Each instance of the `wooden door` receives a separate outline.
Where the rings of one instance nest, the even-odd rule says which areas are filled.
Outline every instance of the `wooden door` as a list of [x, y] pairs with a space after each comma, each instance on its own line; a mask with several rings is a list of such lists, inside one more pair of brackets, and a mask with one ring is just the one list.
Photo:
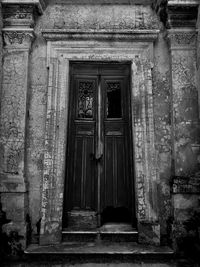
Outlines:
[[71, 86], [70, 109], [68, 139], [66, 179], [65, 206], [65, 211], [79, 211], [83, 212], [94, 211], [99, 215], [99, 225], [101, 212], [107, 207], [126, 207], [131, 212], [134, 218], [134, 208], [132, 152], [131, 132], [129, 84], [129, 66], [121, 64], [92, 64], [74, 63], [71, 67]]

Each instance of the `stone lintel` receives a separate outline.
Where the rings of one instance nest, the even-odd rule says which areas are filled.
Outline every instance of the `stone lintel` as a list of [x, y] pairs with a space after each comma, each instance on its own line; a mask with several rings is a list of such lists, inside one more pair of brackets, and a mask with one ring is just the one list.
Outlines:
[[4, 42], [7, 49], [17, 49], [15, 50], [22, 49], [29, 49], [34, 38], [34, 31], [33, 29], [21, 28], [3, 28], [2, 30], [3, 34]]
[[43, 30], [42, 33], [44, 38], [49, 41], [68, 40], [72, 39], [75, 40], [85, 40], [90, 39], [105, 40], [109, 39], [110, 40], [112, 39], [116, 41], [119, 40], [124, 40], [147, 41], [151, 42], [157, 39], [159, 32], [159, 30], [118, 30], [114, 31], [110, 30], [78, 30], [74, 29], [68, 30], [51, 29], [49, 30]]
[[15, 5], [29, 5], [29, 6], [31, 5], [36, 7], [39, 14], [43, 14], [44, 10], [46, 6], [45, 0], [3, 0], [1, 1], [4, 8], [4, 6]]

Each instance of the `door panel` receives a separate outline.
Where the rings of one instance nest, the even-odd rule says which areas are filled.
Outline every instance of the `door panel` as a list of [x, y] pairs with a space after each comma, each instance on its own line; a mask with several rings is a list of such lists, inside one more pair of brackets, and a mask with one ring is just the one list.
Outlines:
[[101, 210], [107, 206], [118, 207], [128, 207], [128, 197], [129, 193], [127, 183], [127, 176], [129, 176], [127, 169], [126, 163], [126, 159], [129, 153], [126, 150], [126, 142], [127, 136], [125, 136], [127, 125], [127, 112], [128, 112], [126, 104], [125, 106], [126, 99], [126, 95], [127, 87], [125, 81], [125, 77], [120, 77], [118, 74], [117, 77], [113, 76], [102, 76], [102, 84], [104, 95], [105, 102], [104, 103], [105, 109], [103, 121], [104, 129], [104, 170], [101, 181], [102, 181], [101, 192]]
[[84, 211], [96, 211], [99, 215], [107, 206], [118, 207], [126, 207], [133, 213], [133, 184], [131, 174], [131, 157], [130, 118], [128, 100], [128, 89], [129, 71], [127, 66], [113, 64], [74, 64], [72, 68], [71, 83], [71, 89], [68, 143], [67, 156], [67, 175], [65, 199], [65, 206], [67, 211], [77, 210]]
[[75, 149], [74, 164], [73, 187], [73, 209], [95, 209], [94, 202], [94, 183], [93, 185], [94, 177], [94, 167], [91, 161], [91, 157], [90, 156], [93, 152], [94, 142], [93, 137], [87, 136], [86, 137], [80, 136], [76, 136], [75, 141]]
[[95, 105], [96, 99], [97, 77], [90, 77], [84, 78], [77, 75], [73, 77], [72, 81], [71, 114], [70, 133], [68, 141], [68, 158], [69, 162], [68, 164], [67, 185], [66, 204], [67, 210], [95, 210], [96, 206], [95, 199], [95, 167], [91, 157], [94, 153], [95, 137]]

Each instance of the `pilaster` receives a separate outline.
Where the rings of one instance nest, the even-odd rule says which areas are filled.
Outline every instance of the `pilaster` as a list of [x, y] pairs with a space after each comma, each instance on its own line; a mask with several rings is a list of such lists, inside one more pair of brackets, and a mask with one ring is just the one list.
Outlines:
[[42, 12], [40, 1], [16, 1], [2, 0], [3, 26], [3, 37], [4, 43], [3, 66], [2, 88], [1, 97], [0, 140], [1, 155], [0, 160], [0, 175], [1, 179], [0, 186], [0, 191], [2, 194], [2, 202], [6, 211], [8, 211], [8, 215], [12, 222], [7, 227], [9, 231], [14, 230], [18, 230], [23, 237], [26, 233], [25, 218], [28, 211], [28, 207], [26, 167], [26, 129], [28, 113], [27, 105], [28, 101], [29, 73], [29, 55], [32, 42], [34, 39], [34, 22], [37, 15]]
[[184, 176], [186, 177], [197, 170], [199, 164], [197, 159], [200, 151], [199, 136], [198, 100], [198, 92], [196, 82], [196, 47], [197, 40], [196, 25], [198, 6], [197, 1], [176, 1], [168, 1], [168, 5], [167, 9], [168, 13], [168, 19], [166, 23], [167, 31], [167, 37], [169, 45], [171, 60], [171, 80], [172, 120], [173, 134], [172, 138], [173, 140], [174, 176]]

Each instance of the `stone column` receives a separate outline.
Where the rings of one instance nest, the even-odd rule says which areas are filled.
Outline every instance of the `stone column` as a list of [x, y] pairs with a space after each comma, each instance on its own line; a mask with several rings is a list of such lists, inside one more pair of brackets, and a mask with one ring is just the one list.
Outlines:
[[22, 244], [25, 245], [26, 235], [26, 217], [28, 213], [28, 189], [26, 173], [26, 123], [28, 115], [28, 89], [29, 83], [28, 79], [29, 75], [29, 55], [32, 42], [34, 38], [34, 21], [35, 15], [41, 12], [41, 8], [40, 1], [14, 1], [2, 0], [3, 14], [3, 36], [4, 40], [3, 71], [1, 99], [0, 136], [0, 147], [1, 151], [0, 160], [0, 189], [3, 207], [6, 212], [9, 219], [11, 219], [11, 223], [7, 225], [6, 232], [16, 231], [23, 237]]
[[184, 222], [190, 220], [194, 210], [198, 207], [199, 189], [199, 185], [200, 181], [198, 175], [200, 163], [200, 130], [199, 113], [198, 98], [196, 61], [197, 43], [196, 23], [198, 7], [198, 1], [168, 1], [168, 8], [167, 35], [169, 44], [171, 59], [171, 87], [172, 127], [173, 163], [172, 182], [172, 198], [174, 219], [172, 227], [172, 236], [174, 249], [179, 250], [178, 245], [184, 238], [187, 232], [184, 227]]

